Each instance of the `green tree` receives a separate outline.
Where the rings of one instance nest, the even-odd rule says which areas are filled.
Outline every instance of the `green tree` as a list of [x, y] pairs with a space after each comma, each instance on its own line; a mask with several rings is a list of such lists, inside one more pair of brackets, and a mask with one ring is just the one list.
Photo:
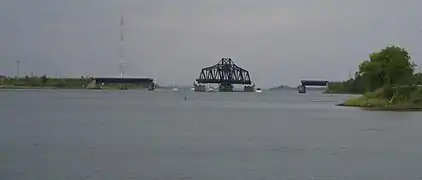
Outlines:
[[357, 75], [365, 79], [367, 88], [367, 90], [372, 91], [385, 86], [394, 87], [402, 85], [410, 82], [413, 77], [415, 65], [411, 62], [411, 58], [406, 50], [402, 48], [395, 46], [388, 46], [380, 51], [370, 54], [370, 60], [362, 62], [359, 66], [359, 71]]
[[413, 81], [412, 82], [418, 85], [422, 85], [422, 73], [415, 73], [414, 78], [413, 76]]

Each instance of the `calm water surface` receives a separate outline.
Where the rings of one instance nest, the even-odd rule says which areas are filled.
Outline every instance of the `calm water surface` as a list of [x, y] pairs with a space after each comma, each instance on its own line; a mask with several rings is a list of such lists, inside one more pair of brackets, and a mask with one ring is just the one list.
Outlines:
[[2, 90], [0, 94], [0, 179], [11, 180], [25, 179], [32, 180], [79, 179], [118, 180], [127, 179], [156, 180], [216, 180], [347, 179], [418, 179], [422, 177], [422, 113], [412, 112], [372, 112], [353, 108], [337, 107], [333, 105], [349, 98], [344, 95], [324, 95], [319, 92], [312, 92], [300, 95], [293, 91], [266, 92], [260, 93], [198, 93], [188, 92], [186, 102], [182, 92], [114, 91], [92, 91], [72, 90], [66, 91], [44, 90]]

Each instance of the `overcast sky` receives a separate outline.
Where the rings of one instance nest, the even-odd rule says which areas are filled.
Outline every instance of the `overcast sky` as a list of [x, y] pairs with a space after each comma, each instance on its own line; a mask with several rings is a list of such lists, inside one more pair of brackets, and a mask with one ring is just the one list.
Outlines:
[[20, 60], [20, 74], [28, 73], [67, 76], [119, 76], [119, 60], [118, 56], [120, 15], [124, 14], [126, 26], [125, 37], [126, 74], [130, 76], [145, 76], [155, 78], [159, 84], [172, 84], [174, 77], [179, 85], [191, 84], [199, 75], [201, 68], [215, 64], [223, 57], [231, 57], [236, 64], [248, 70], [256, 84], [263, 87], [269, 87], [281, 84], [297, 85], [301, 79], [324, 79], [337, 81], [348, 78], [350, 71], [354, 72], [360, 62], [367, 59], [369, 54], [391, 44], [399, 45], [409, 50], [416, 64], [422, 64], [422, 1], [418, 0], [223, 0], [0, 0], [0, 74], [16, 75], [16, 61]]

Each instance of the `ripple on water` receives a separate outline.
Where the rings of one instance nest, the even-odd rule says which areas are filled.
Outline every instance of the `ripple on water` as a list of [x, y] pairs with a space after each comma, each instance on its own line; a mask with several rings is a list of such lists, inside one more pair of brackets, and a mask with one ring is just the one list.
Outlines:
[[[38, 91], [22, 91], [18, 93], [2, 92], [0, 100], [0, 140], [0, 149], [6, 149], [1, 153], [7, 162], [0, 169], [0, 179], [25, 178], [37, 175], [37, 179], [63, 179], [66, 175], [70, 179], [98, 179], [102, 177], [113, 179], [205, 179], [285, 179], [418, 179], [421, 175], [417, 169], [422, 166], [421, 158], [422, 148], [420, 143], [422, 123], [420, 113], [406, 113], [366, 112], [353, 108], [334, 106], [345, 97], [330, 96], [327, 100], [319, 94], [300, 96], [296, 92], [264, 93], [249, 95], [245, 93], [218, 93], [189, 95], [186, 102], [180, 94], [171, 93], [129, 92], [71, 92], [49, 91], [42, 93]], [[7, 115], [18, 110], [12, 117]]]

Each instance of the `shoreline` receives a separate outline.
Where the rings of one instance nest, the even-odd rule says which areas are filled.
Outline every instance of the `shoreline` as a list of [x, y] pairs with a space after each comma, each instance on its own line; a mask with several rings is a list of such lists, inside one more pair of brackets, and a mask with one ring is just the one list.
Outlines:
[[[18, 86], [0, 85], [0, 90], [122, 90], [116, 87], [110, 87], [96, 88], [92, 88], [74, 87], [63, 87], [45, 86]], [[145, 89], [143, 88], [133, 88], [136, 89]]]
[[15, 90], [22, 89], [85, 89], [83, 88], [62, 88], [54, 87], [44, 86], [40, 87], [32, 86], [5, 86], [0, 85], [0, 89], [11, 89], [9, 90], [17, 89]]
[[324, 91], [323, 94], [332, 94], [347, 95], [363, 95], [361, 93], [357, 93], [345, 92], [328, 92]]
[[[349, 99], [342, 103], [336, 104], [336, 106], [347, 107], [351, 107], [358, 108], [369, 111], [404, 111], [413, 112], [422, 111], [422, 107], [421, 105], [413, 104], [390, 104], [387, 100], [383, 99], [369, 99], [362, 95], [362, 96], [357, 97]], [[370, 104], [372, 103], [371, 102], [377, 102], [375, 103]]]
[[349, 105], [341, 103], [336, 105], [336, 106], [347, 107], [351, 107], [358, 108], [369, 111], [393, 111], [410, 112], [415, 112], [422, 111], [422, 107], [387, 107], [378, 107], [374, 106], [374, 107], [369, 106], [365, 106]]

